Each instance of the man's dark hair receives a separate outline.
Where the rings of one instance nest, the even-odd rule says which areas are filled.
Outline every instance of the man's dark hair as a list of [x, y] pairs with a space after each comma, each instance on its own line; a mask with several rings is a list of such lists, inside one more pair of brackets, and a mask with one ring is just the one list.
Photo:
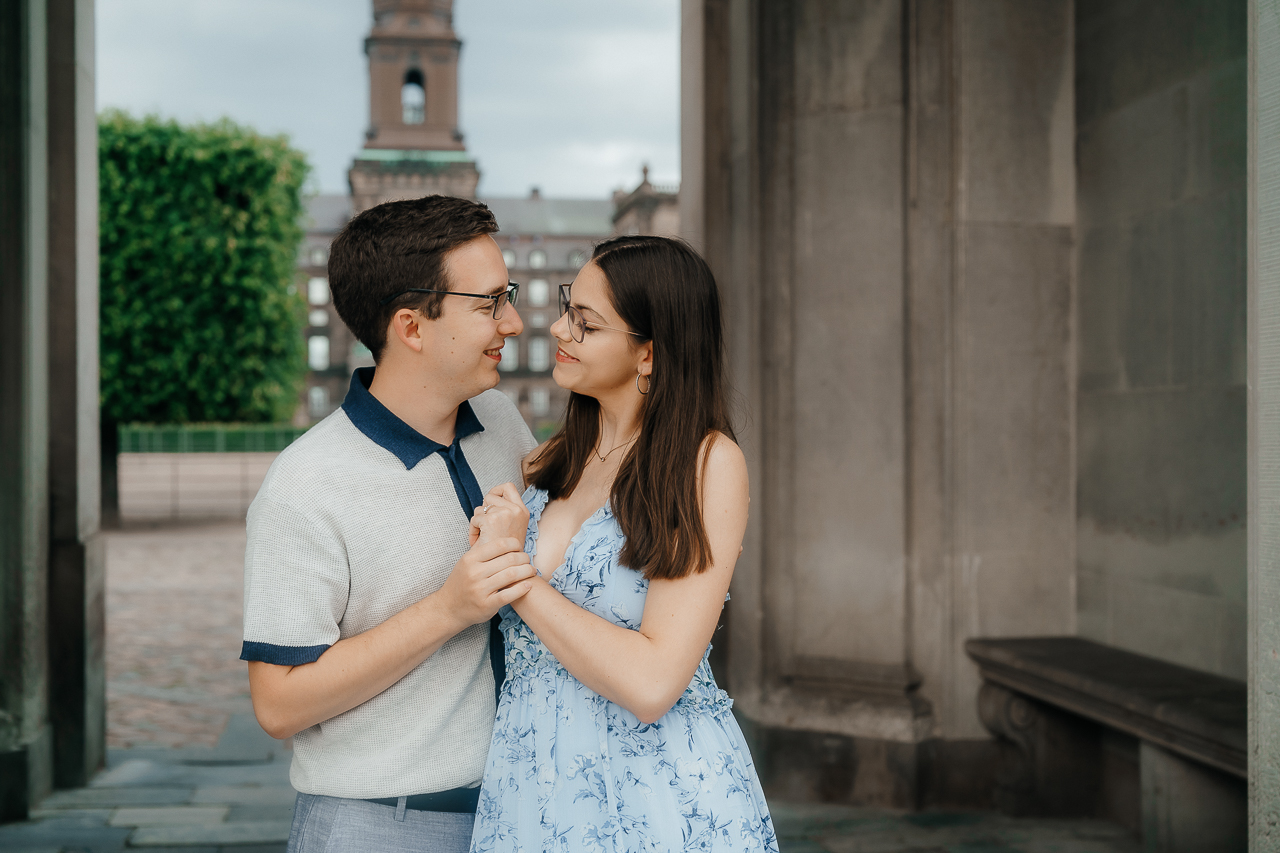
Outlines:
[[348, 328], [372, 352], [375, 362], [380, 361], [391, 317], [401, 308], [414, 308], [433, 320], [440, 316], [443, 294], [407, 293], [382, 306], [385, 298], [412, 288], [451, 290], [444, 269], [444, 256], [451, 250], [475, 238], [499, 230], [492, 212], [483, 204], [461, 198], [435, 195], [417, 199], [387, 202], [365, 211], [350, 220], [331, 245], [328, 267], [330, 287], [335, 309]]

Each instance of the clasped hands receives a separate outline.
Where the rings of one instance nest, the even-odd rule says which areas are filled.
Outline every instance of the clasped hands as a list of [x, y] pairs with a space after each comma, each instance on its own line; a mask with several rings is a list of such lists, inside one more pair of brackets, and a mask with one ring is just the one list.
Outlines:
[[485, 543], [504, 538], [513, 538], [519, 540], [519, 549], [523, 550], [530, 514], [514, 484], [505, 483], [492, 489], [486, 494], [482, 506], [476, 508], [472, 518], [469, 533], [470, 544]]
[[449, 611], [466, 626], [487, 621], [502, 607], [520, 598], [531, 589], [536, 572], [523, 548], [529, 515], [514, 484], [506, 483], [491, 490], [473, 516], [469, 532], [470, 549], [456, 564], [440, 591], [448, 603]]

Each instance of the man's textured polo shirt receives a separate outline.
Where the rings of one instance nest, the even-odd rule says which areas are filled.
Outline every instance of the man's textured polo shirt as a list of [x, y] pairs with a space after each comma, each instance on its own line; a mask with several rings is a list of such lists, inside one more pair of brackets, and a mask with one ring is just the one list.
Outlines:
[[[367, 390], [373, 369], [357, 370], [344, 406], [311, 429], [277, 457], [249, 511], [245, 577], [244, 659], [293, 666], [316, 661], [332, 644], [371, 629], [440, 588], [468, 547], [468, 506], [497, 484], [521, 481], [520, 461], [536, 444], [513, 404], [498, 390], [487, 391], [460, 407], [453, 446], [445, 448], [416, 432], [379, 403]], [[477, 784], [482, 775], [495, 713], [495, 683], [489, 655], [489, 625], [479, 624], [465, 629], [388, 690], [351, 710], [295, 735], [291, 782], [300, 792], [341, 797], [376, 798], [428, 793]]]

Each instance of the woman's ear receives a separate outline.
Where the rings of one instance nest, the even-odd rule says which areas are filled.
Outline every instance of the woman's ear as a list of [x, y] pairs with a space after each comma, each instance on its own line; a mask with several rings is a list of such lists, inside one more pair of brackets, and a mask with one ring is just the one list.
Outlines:
[[637, 363], [637, 372], [641, 375], [647, 376], [651, 375], [653, 367], [653, 344], [651, 340], [643, 344], [638, 348], [640, 357]]
[[423, 351], [423, 342], [421, 334], [421, 325], [422, 319], [418, 312], [408, 308], [402, 308], [395, 313], [391, 319], [388, 332], [388, 344], [397, 343], [404, 346], [413, 351], [419, 353]]

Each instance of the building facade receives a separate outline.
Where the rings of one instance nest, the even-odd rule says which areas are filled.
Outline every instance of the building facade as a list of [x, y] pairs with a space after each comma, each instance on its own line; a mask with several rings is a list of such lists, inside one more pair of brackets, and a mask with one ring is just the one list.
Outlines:
[[516, 404], [539, 440], [548, 437], [558, 425], [569, 395], [551, 378], [557, 344], [547, 329], [559, 317], [558, 285], [572, 282], [581, 266], [590, 258], [594, 244], [612, 234], [612, 203], [603, 199], [549, 199], [535, 189], [525, 198], [488, 197], [480, 199], [492, 209], [500, 229], [497, 238], [512, 280], [521, 284], [519, 308], [524, 324], [524, 333], [508, 340], [502, 354], [500, 387]]
[[614, 212], [612, 217], [614, 233], [618, 235], [637, 235], [680, 236], [679, 185], [665, 186], [652, 184], [649, 180], [649, 166], [643, 165], [641, 184], [630, 192], [619, 190], [613, 193]]
[[329, 290], [327, 269], [329, 245], [352, 216], [352, 197], [340, 194], [320, 194], [306, 200], [305, 238], [298, 251], [296, 287], [305, 295], [307, 303], [307, 326], [306, 330], [308, 370], [295, 420], [299, 426], [316, 422], [331, 413], [344, 399], [352, 370], [359, 366], [372, 365], [372, 356], [347, 328], [334, 310]]

